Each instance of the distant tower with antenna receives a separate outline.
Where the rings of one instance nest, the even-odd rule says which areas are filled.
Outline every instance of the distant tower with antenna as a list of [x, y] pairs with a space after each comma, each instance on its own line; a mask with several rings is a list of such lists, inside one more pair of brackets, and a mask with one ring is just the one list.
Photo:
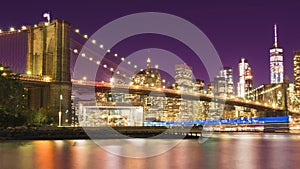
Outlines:
[[272, 48], [270, 50], [270, 78], [271, 84], [282, 83], [283, 83], [284, 74], [283, 57], [283, 50], [282, 48], [278, 46], [277, 26], [275, 23], [274, 28], [274, 44]]

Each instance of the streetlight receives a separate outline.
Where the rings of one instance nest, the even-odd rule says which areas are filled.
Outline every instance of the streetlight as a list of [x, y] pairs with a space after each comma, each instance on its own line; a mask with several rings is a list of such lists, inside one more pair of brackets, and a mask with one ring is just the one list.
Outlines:
[[60, 94], [60, 98], [59, 109], [59, 125], [57, 126], [61, 127], [61, 123], [62, 117], [61, 107], [62, 105], [61, 106], [62, 102], [63, 99], [62, 94]]

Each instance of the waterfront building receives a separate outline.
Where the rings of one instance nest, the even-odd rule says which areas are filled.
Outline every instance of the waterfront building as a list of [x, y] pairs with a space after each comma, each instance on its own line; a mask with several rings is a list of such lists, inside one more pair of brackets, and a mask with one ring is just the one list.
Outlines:
[[277, 28], [277, 26], [275, 23], [274, 28], [274, 44], [272, 48], [270, 50], [270, 83], [272, 84], [283, 83], [284, 77], [284, 73], [283, 56], [283, 50], [282, 48], [278, 46]]
[[294, 51], [294, 56], [293, 61], [294, 65], [294, 69], [293, 74], [294, 72], [294, 89], [295, 99], [299, 106], [300, 102], [300, 51], [296, 51], [295, 53]]
[[289, 110], [298, 111], [299, 111], [299, 100], [296, 95], [295, 88], [295, 87], [294, 83], [290, 83], [288, 88], [287, 91], [287, 101]]
[[[264, 84], [254, 89], [247, 93], [247, 97], [251, 98], [251, 100], [266, 104], [267, 105], [280, 108], [287, 110], [292, 101], [288, 101], [293, 94], [293, 89], [292, 91], [289, 85], [289, 79], [285, 78], [283, 83], [273, 84]], [[279, 114], [269, 114], [269, 116], [277, 115]], [[265, 116], [267, 115], [262, 115]]]

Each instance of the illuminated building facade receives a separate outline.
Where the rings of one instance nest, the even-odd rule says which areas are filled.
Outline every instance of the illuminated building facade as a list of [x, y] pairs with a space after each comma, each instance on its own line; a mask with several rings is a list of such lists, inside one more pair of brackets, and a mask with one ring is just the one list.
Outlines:
[[226, 79], [225, 77], [217, 76], [216, 78], [215, 76], [213, 83], [212, 81], [213, 89], [213, 94], [216, 96], [225, 96], [226, 92]]
[[175, 82], [178, 86], [179, 90], [187, 92], [193, 92], [193, 87], [192, 72], [192, 68], [189, 66], [185, 64], [177, 64], [179, 65], [175, 65]]
[[[161, 82], [161, 77], [157, 66], [154, 70], [152, 67], [150, 58], [148, 58], [147, 61], [146, 69], [142, 70], [133, 76], [131, 80], [131, 85], [134, 85], [146, 87], [160, 88], [162, 87]], [[149, 95], [151, 96], [143, 96], [141, 99], [142, 105], [144, 108], [144, 118], [145, 122], [156, 121], [161, 121], [163, 115], [163, 111], [165, 106], [165, 98], [163, 97], [156, 97]]]
[[194, 82], [194, 92], [203, 93], [204, 93], [204, 88], [205, 84], [204, 80], [199, 79], [195, 79], [197, 80], [194, 80], [193, 84]]
[[[191, 67], [185, 64], [177, 64], [179, 65], [175, 65], [175, 82], [177, 86], [177, 87], [180, 91], [192, 93], [194, 88], [193, 80], [192, 75], [193, 77], [192, 69]], [[180, 98], [180, 103], [178, 119], [181, 120], [188, 120], [193, 119], [193, 101], [189, 101], [181, 99]]]
[[294, 83], [290, 83], [288, 88], [287, 89], [287, 100], [288, 108], [295, 111], [299, 111], [299, 100], [296, 95], [295, 91], [295, 87]]
[[220, 69], [220, 77], [224, 77], [225, 79], [225, 92], [227, 96], [233, 96], [234, 94], [233, 76], [233, 72], [232, 67], [224, 67]]
[[272, 48], [270, 50], [270, 76], [271, 84], [283, 83], [284, 74], [283, 57], [283, 49], [278, 46], [277, 35], [277, 26], [275, 23], [274, 28], [274, 44]]
[[253, 76], [252, 71], [250, 67], [248, 67], [248, 68], [245, 72], [245, 92], [248, 93], [251, 89], [252, 91], [253, 85]]
[[151, 65], [151, 61], [149, 57], [147, 60], [147, 64], [146, 69], [143, 70], [139, 72], [132, 77], [132, 81], [131, 84], [134, 85], [149, 87], [156, 87], [160, 88], [161, 86], [161, 77], [159, 72], [158, 69], [152, 69]]
[[299, 104], [300, 96], [300, 51], [296, 51], [298, 52], [294, 52], [294, 56], [293, 60], [294, 66], [294, 88], [295, 98], [298, 102]]
[[[213, 96], [217, 96], [224, 97], [226, 96], [226, 82], [225, 78], [226, 77], [216, 76], [213, 81], [209, 84], [208, 83], [207, 93]], [[207, 117], [207, 119], [218, 119], [220, 118], [223, 111], [224, 105], [221, 104], [216, 102], [210, 102], [208, 105], [208, 109], [209, 113]]]
[[[292, 97], [292, 92], [294, 91], [290, 89], [289, 83], [289, 79], [287, 78], [285, 78], [283, 83], [275, 84], [264, 84], [252, 90], [250, 96], [248, 97], [251, 97], [251, 100], [257, 101], [261, 103], [275, 107], [280, 107], [286, 109], [288, 108], [288, 104], [292, 104], [292, 100], [291, 102], [288, 97]], [[278, 115], [276, 113], [272, 115]], [[265, 116], [267, 115], [262, 115]]]
[[237, 93], [238, 97], [244, 98], [246, 93], [252, 89], [253, 87], [253, 77], [251, 67], [250, 67], [248, 62], [245, 58], [241, 58], [239, 62], [239, 80], [237, 86]]

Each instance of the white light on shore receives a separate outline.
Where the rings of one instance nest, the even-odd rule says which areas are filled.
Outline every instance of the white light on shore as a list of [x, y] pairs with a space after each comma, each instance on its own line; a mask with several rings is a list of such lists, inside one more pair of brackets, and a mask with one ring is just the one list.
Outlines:
[[22, 30], [26, 30], [28, 28], [26, 26], [22, 26], [21, 28]]
[[14, 27], [10, 27], [10, 29], [8, 29], [12, 32], [16, 30], [15, 29]]

